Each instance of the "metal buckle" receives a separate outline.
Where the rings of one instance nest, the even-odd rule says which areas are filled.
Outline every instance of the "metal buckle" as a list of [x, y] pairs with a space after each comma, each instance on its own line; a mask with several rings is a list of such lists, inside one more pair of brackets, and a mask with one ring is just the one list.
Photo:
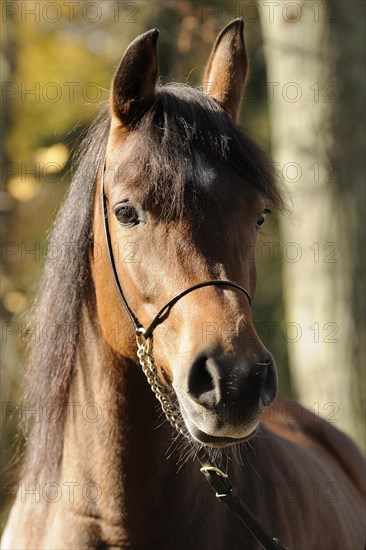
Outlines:
[[205, 473], [203, 474], [214, 472], [220, 477], [227, 479], [228, 477], [228, 475], [224, 472], [218, 468], [214, 466], [210, 465], [211, 466], [204, 466], [200, 468], [200, 472]]

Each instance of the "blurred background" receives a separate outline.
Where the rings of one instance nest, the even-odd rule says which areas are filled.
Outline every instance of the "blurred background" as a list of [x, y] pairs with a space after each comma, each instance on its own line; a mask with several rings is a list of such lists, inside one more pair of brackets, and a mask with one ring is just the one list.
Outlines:
[[[16, 464], [23, 438], [17, 432], [27, 336], [26, 316], [34, 296], [47, 252], [46, 236], [72, 178], [70, 160], [85, 130], [97, 114], [101, 103], [107, 99], [110, 81], [121, 56], [131, 39], [154, 26], [161, 30], [158, 46], [162, 82], [177, 81], [199, 86], [209, 53], [218, 32], [232, 19], [243, 16], [251, 70], [241, 111], [241, 126], [273, 156], [274, 165], [286, 185], [291, 214], [271, 217], [261, 234], [257, 251], [259, 282], [254, 307], [254, 319], [261, 338], [274, 355], [278, 364], [280, 393], [296, 397], [313, 411], [346, 431], [360, 447], [364, 447], [365, 379], [364, 219], [365, 83], [364, 61], [365, 3], [353, 0], [280, 2], [253, 1], [227, 2], [184, 0], [115, 1], [2, 1], [1, 6], [1, 83], [2, 87], [1, 146], [2, 187], [1, 191], [2, 247], [1, 304], [2, 349], [1, 357], [2, 441], [1, 461], [2, 485], [16, 478]], [[2, 523], [9, 507], [4, 501]]]

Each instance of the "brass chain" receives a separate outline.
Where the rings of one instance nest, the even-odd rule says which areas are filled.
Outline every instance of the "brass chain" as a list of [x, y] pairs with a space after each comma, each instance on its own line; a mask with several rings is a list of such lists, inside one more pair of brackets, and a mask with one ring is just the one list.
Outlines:
[[151, 338], [145, 338], [144, 333], [144, 329], [139, 329], [139, 331], [136, 335], [137, 349], [137, 355], [142, 369], [153, 392], [158, 400], [165, 415], [172, 427], [185, 437], [190, 438], [187, 428], [181, 420], [179, 411], [170, 398], [160, 380], [155, 362], [152, 353], [152, 342]]

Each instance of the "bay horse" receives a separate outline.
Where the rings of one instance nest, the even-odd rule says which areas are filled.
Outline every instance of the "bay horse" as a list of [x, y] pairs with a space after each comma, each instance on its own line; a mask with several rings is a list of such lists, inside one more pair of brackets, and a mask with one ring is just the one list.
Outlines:
[[[158, 85], [157, 29], [137, 37], [126, 50], [112, 82], [108, 111], [97, 120], [82, 145], [76, 173], [51, 236], [52, 251], [58, 246], [57, 261], [48, 257], [32, 321], [43, 329], [31, 344], [25, 402], [35, 413], [14, 503], [3, 538], [2, 549], [79, 549], [130, 548], [136, 550], [190, 550], [257, 549], [260, 544], [239, 520], [215, 499], [201, 474], [196, 454], [205, 448], [234, 481], [236, 488], [263, 526], [291, 550], [362, 550], [365, 542], [365, 491], [363, 458], [349, 438], [296, 403], [275, 398], [277, 382], [274, 360], [254, 330], [250, 303], [256, 288], [255, 245], [269, 206], [283, 207], [281, 190], [265, 154], [236, 124], [248, 66], [241, 18], [227, 25], [216, 40], [205, 72], [202, 92], [185, 85]], [[163, 417], [137, 360], [134, 322], [146, 328], [162, 306], [183, 290], [183, 295], [163, 311], [154, 327], [153, 354], [159, 379], [192, 443], [176, 434]], [[226, 286], [204, 284], [184, 294], [191, 286], [216, 280], [232, 282]], [[127, 303], [121, 301], [111, 262]]]

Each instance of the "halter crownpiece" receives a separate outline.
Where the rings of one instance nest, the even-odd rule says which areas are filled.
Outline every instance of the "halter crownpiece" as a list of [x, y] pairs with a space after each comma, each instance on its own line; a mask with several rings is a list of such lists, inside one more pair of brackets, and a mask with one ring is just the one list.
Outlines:
[[[104, 180], [106, 169], [106, 156], [103, 163], [101, 182], [101, 197], [104, 226], [108, 255], [115, 284], [121, 300], [129, 316], [135, 331], [137, 347], [137, 355], [142, 369], [152, 390], [157, 398], [166, 417], [173, 428], [191, 442], [191, 438], [188, 430], [181, 418], [179, 410], [172, 401], [160, 379], [158, 373], [152, 353], [152, 338], [154, 329], [165, 320], [173, 307], [181, 298], [198, 289], [209, 286], [220, 286], [232, 290], [238, 290], [245, 294], [251, 306], [251, 296], [246, 289], [237, 283], [229, 280], [212, 280], [198, 283], [178, 293], [161, 308], [145, 330], [142, 325], [130, 307], [123, 292], [118, 276], [114, 258], [108, 220], [107, 201], [104, 185]], [[230, 510], [235, 512], [244, 524], [266, 550], [288, 550], [278, 540], [270, 536], [240, 497], [231, 483], [226, 473], [221, 470], [209, 456], [206, 450], [202, 447], [199, 451], [195, 451], [202, 465], [201, 471], [205, 476], [208, 482], [215, 492], [218, 499]]]

